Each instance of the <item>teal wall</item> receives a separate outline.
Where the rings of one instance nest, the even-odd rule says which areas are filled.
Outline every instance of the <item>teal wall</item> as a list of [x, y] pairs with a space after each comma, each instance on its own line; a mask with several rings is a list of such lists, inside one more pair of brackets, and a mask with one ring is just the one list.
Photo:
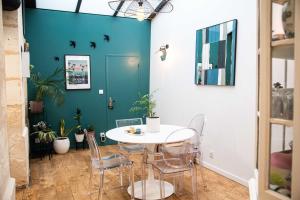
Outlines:
[[[51, 101], [45, 100], [47, 120], [54, 129], [58, 130], [59, 120], [63, 117], [66, 121], [66, 126], [71, 128], [75, 123], [73, 116], [77, 106], [82, 110], [83, 117], [82, 121], [84, 125], [93, 124], [96, 129], [98, 143], [101, 145], [99, 141], [99, 132], [107, 131], [106, 112], [107, 105], [106, 100], [105, 59], [105, 55], [110, 54], [135, 55], [140, 57], [141, 83], [141, 92], [145, 93], [149, 91], [150, 41], [151, 26], [149, 21], [140, 22], [134, 19], [95, 15], [36, 9], [26, 9], [25, 32], [25, 37], [30, 45], [30, 61], [34, 68], [43, 75], [48, 75], [57, 67], [64, 67], [64, 54], [73, 54], [90, 55], [91, 63], [91, 90], [66, 91], [65, 96], [65, 103], [60, 107], [53, 105]], [[33, 99], [34, 91], [29, 83], [29, 100]], [[70, 39], [76, 41], [77, 45], [75, 49], [69, 46]], [[109, 43], [103, 40], [103, 34], [109, 35], [111, 39]], [[94, 41], [98, 44], [96, 49], [90, 48], [90, 41]], [[74, 146], [75, 139], [73, 134], [70, 134], [71, 146]], [[98, 95], [98, 89], [104, 89], [104, 95]], [[59, 62], [54, 60], [55, 55], [61, 58]], [[128, 117], [132, 117], [132, 114], [128, 112]], [[122, 90], [122, 85], [119, 89]]]

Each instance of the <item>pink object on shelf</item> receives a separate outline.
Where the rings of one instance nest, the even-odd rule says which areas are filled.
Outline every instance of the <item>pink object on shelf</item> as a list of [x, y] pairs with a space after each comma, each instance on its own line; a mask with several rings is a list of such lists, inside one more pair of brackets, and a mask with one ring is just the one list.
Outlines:
[[292, 166], [292, 152], [286, 153], [288, 152], [276, 152], [271, 154], [271, 166], [283, 169], [291, 170]]

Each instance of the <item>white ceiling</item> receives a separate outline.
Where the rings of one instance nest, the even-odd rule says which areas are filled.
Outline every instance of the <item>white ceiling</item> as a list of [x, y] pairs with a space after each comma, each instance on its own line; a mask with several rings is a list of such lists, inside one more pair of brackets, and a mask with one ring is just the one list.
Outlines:
[[[82, 1], [79, 13], [84, 13], [97, 14], [104, 15], [108, 15], [112, 16], [114, 14], [114, 10], [111, 9], [108, 4], [109, 0], [82, 0]], [[36, 8], [55, 10], [64, 11], [75, 12], [78, 0], [36, 0]], [[159, 3], [162, 0], [148, 0], [155, 9]], [[129, 2], [125, 2], [123, 6], [124, 6], [125, 9], [129, 4]], [[124, 14], [118, 12], [118, 16], [123, 17], [124, 17]]]

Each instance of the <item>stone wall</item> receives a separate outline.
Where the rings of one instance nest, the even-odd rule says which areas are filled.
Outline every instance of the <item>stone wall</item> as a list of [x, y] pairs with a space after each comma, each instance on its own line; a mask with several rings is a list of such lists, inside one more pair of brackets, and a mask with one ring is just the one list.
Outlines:
[[26, 78], [23, 78], [22, 70], [21, 49], [24, 43], [22, 20], [22, 12], [21, 7], [17, 10], [13, 11], [3, 11], [4, 48], [5, 56], [6, 78], [6, 88], [7, 110], [7, 128], [9, 145], [10, 167], [11, 176], [15, 178], [17, 186], [27, 185], [29, 181], [29, 171], [28, 138], [28, 133], [26, 125], [26, 116], [25, 112], [27, 103], [26, 97], [27, 93], [27, 89]]
[[3, 34], [2, 11], [2, 6], [0, 1], [0, 199], [11, 200], [15, 199], [15, 180], [10, 177], [9, 158], [8, 146], [7, 127], [7, 118], [6, 95], [6, 84], [4, 54], [4, 43]]

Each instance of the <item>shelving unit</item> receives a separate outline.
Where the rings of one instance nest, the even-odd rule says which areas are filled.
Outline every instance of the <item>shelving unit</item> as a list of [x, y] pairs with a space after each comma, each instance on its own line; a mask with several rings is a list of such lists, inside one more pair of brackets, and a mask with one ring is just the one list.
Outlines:
[[[300, 200], [300, 114], [300, 0], [295, 0], [295, 37], [276, 41], [272, 41], [272, 10], [272, 3], [283, 5], [290, 0], [259, 0], [259, 46], [258, 50], [259, 70], [259, 106], [258, 110], [260, 114], [258, 118], [259, 130], [258, 159], [259, 181], [259, 199], [266, 200]], [[272, 118], [272, 97], [273, 79], [272, 75], [273, 63], [274, 58], [279, 59], [283, 59], [285, 64], [282, 65], [284, 73], [287, 74], [287, 64], [288, 60], [294, 60], [295, 67], [292, 69], [293, 79], [291, 79], [293, 83], [293, 120], [282, 119], [278, 118]], [[282, 145], [283, 147], [291, 140], [286, 140], [286, 130], [292, 130], [292, 136], [293, 146], [291, 150], [284, 149], [281, 151], [275, 153], [288, 155], [292, 160], [292, 167], [291, 171], [287, 170], [287, 172], [291, 177], [291, 184], [287, 181], [291, 188], [290, 195], [286, 194], [285, 193], [273, 188], [274, 184], [271, 184], [271, 175], [274, 171], [274, 166], [272, 162], [274, 151], [272, 151], [272, 144], [274, 136], [284, 137]], [[282, 134], [272, 134], [275, 128], [271, 125], [278, 125], [283, 132]], [[288, 77], [284, 77], [285, 81], [284, 88], [287, 88], [286, 79]], [[288, 190], [290, 189], [286, 186], [282, 189]], [[276, 184], [275, 186], [281, 186]]]

